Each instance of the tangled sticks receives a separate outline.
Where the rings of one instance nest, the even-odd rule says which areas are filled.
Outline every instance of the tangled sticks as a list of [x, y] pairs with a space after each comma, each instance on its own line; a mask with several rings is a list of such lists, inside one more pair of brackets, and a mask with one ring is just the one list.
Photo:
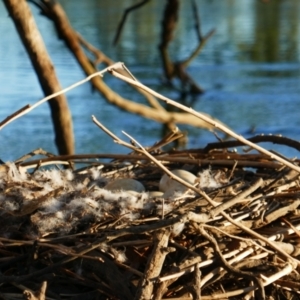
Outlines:
[[[252, 142], [247, 141], [248, 145], [261, 152], [242, 154], [225, 149], [222, 142], [199, 149], [165, 152], [163, 147], [179, 135], [175, 132], [151, 147], [145, 148], [127, 134], [131, 143], [123, 141], [111, 132], [94, 117], [93, 121], [116, 142], [131, 149], [131, 153], [127, 155], [108, 154], [63, 156], [54, 156], [40, 150], [31, 155], [40, 154], [48, 157], [35, 160], [29, 155], [17, 161], [0, 165], [0, 241], [1, 297], [8, 299], [22, 290], [28, 299], [60, 298], [139, 299], [211, 299], [251, 297], [263, 298], [280, 296], [287, 298], [298, 293], [298, 268], [300, 249], [298, 245], [300, 223], [298, 210], [299, 204], [299, 177], [297, 161], [289, 161], [260, 147]], [[125, 190], [109, 191], [105, 189], [108, 183], [120, 178], [130, 178], [138, 181], [146, 188], [142, 193]], [[165, 174], [187, 187], [168, 197], [151, 194], [159, 190], [159, 182]], [[193, 173], [196, 179], [192, 184], [176, 176], [175, 168]], [[204, 171], [210, 176], [208, 180], [218, 180], [219, 184], [214, 186], [203, 186], [199, 180]], [[54, 168], [58, 163], [77, 167], [64, 170]], [[277, 142], [286, 143], [286, 138], [276, 137]], [[110, 162], [100, 162], [105, 158], [111, 158]], [[245, 141], [241, 138], [237, 147]], [[83, 168], [79, 168], [80, 163], [86, 164]], [[42, 166], [51, 164], [50, 169]]]
[[[31, 174], [27, 173], [26, 164], [32, 165], [35, 161], [21, 162], [17, 168], [13, 164], [1, 166], [1, 248], [5, 258], [0, 265], [2, 273], [0, 280], [6, 294], [18, 287], [27, 291], [37, 290], [39, 281], [48, 282], [47, 296], [58, 299], [63, 288], [70, 295], [100, 295], [113, 299], [147, 299], [148, 295], [160, 299], [171, 297], [179, 299], [196, 299], [201, 293], [201, 298], [208, 299], [223, 297], [239, 297], [244, 294], [251, 294], [258, 288], [260, 297], [264, 299], [264, 294], [273, 295], [277, 290], [286, 295], [286, 290], [297, 286], [297, 258], [300, 250], [297, 244], [297, 236], [300, 226], [297, 208], [300, 204], [297, 198], [298, 174], [285, 168], [280, 171], [274, 169], [274, 163], [266, 168], [267, 158], [261, 155], [254, 156], [258, 164], [263, 161], [256, 173], [240, 168], [237, 153], [235, 157], [236, 168], [225, 168], [221, 165], [214, 165], [211, 170], [212, 176], [216, 177], [220, 171], [225, 178], [231, 177], [229, 181], [218, 188], [205, 190], [207, 194], [213, 201], [213, 207], [199, 194], [176, 195], [176, 199], [165, 199], [150, 196], [150, 190], [157, 190], [162, 171], [142, 154], [130, 154], [110, 163], [95, 165], [95, 160], [89, 161], [82, 156], [81, 160], [92, 166], [76, 170], [38, 170]], [[199, 156], [191, 160], [192, 153], [182, 152], [153, 154], [154, 159], [160, 160], [164, 168], [173, 169], [188, 164], [180, 162], [189, 158], [189, 169], [195, 174], [202, 169]], [[137, 195], [131, 195], [124, 191], [112, 193], [99, 188], [115, 178], [134, 178], [143, 183], [147, 191]], [[56, 156], [45, 159], [48, 164], [50, 159], [58, 163], [62, 158]], [[218, 153], [212, 151], [206, 154], [206, 160]], [[224, 211], [232, 217], [232, 224], [223, 215]], [[31, 210], [25, 209], [27, 203], [35, 203]], [[248, 161], [240, 154], [240, 160]]]

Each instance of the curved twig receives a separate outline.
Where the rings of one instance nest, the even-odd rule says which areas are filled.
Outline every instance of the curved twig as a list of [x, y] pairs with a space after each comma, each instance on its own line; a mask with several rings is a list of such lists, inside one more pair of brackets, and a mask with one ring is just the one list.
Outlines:
[[256, 284], [258, 288], [259, 295], [259, 299], [265, 299], [265, 293], [263, 284], [261, 280], [256, 276], [252, 273], [239, 270], [231, 266], [226, 260], [223, 256], [221, 252], [217, 242], [213, 236], [209, 235], [203, 227], [204, 226], [197, 226], [197, 227], [202, 235], [211, 243], [215, 251], [215, 253], [221, 262], [223, 267], [227, 272], [236, 274], [240, 277], [245, 277], [256, 283]]
[[[295, 149], [299, 151], [300, 151], [300, 142], [297, 141], [289, 138], [277, 135], [259, 135], [246, 139], [249, 141], [253, 143], [271, 142], [271, 143], [275, 144], [284, 145]], [[213, 143], [209, 143], [203, 150], [208, 153], [210, 150], [217, 149], [231, 148], [235, 147], [244, 146], [244, 145], [245, 144], [238, 140], [234, 141], [229, 141]]]

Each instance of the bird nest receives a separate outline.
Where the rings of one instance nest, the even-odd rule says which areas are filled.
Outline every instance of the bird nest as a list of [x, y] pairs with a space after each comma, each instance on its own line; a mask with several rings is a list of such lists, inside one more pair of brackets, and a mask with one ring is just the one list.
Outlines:
[[[281, 136], [257, 136], [247, 140], [206, 116], [156, 94], [163, 100], [200, 118], [234, 138], [230, 141], [208, 144], [205, 148], [180, 151], [166, 151], [164, 147], [181, 136], [175, 131], [153, 146], [145, 148], [127, 134], [130, 139], [130, 144], [118, 138], [94, 118], [94, 122], [116, 142], [131, 149], [129, 155], [99, 154], [64, 156], [54, 156], [42, 150], [35, 151], [18, 160], [0, 165], [0, 299], [19, 299], [23, 297], [33, 300], [56, 299], [174, 299], [299, 299], [300, 220], [299, 215], [299, 169], [297, 160], [292, 161], [258, 146], [260, 142], [277, 143], [300, 150], [300, 143]], [[127, 82], [150, 91], [136, 81], [125, 78]], [[241, 147], [249, 146], [252, 151], [245, 153]], [[114, 72], [113, 67], [107, 71]]]
[[[300, 218], [298, 213], [299, 199], [299, 173], [262, 154], [242, 154], [229, 150], [228, 146], [241, 146], [240, 142], [221, 142], [207, 145], [204, 149], [165, 152], [160, 148], [171, 136], [142, 153], [139, 148], [127, 155], [82, 155], [72, 157], [50, 156], [33, 160], [30, 156], [39, 154], [48, 155], [44, 151], [39, 150], [15, 162], [3, 164], [0, 168], [1, 208], [0, 228], [1, 256], [1, 298], [6, 299], [17, 299], [21, 290], [28, 299], [66, 299], [81, 299], [85, 297], [92, 299], [201, 299], [216, 299], [250, 297], [263, 299], [266, 295], [276, 297], [287, 298], [297, 294], [299, 283], [298, 267]], [[184, 180], [177, 190], [167, 196], [158, 193], [163, 175], [175, 182], [183, 180], [172, 170], [183, 170], [195, 175], [193, 185]], [[133, 179], [144, 185], [144, 191], [135, 191], [131, 188], [105, 189], [108, 185], [121, 179]], [[264, 138], [260, 136], [251, 140], [271, 140], [283, 143], [295, 142], [282, 137], [268, 136]], [[74, 168], [58, 169], [57, 164], [67, 163]], [[98, 161], [108, 157], [115, 159], [105, 163]], [[85, 163], [85, 167], [79, 169], [79, 163]], [[53, 164], [45, 169], [45, 164]]]

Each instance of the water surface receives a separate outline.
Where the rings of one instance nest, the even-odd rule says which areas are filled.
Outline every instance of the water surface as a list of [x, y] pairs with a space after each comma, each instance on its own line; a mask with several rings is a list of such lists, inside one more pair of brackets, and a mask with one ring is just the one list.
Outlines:
[[[187, 70], [206, 92], [194, 100], [194, 108], [212, 115], [246, 137], [261, 133], [281, 134], [300, 141], [299, 122], [300, 78], [300, 2], [292, 0], [273, 0], [267, 3], [250, 0], [197, 0], [203, 34], [215, 27], [216, 32], [199, 55]], [[64, 0], [60, 2], [65, 9], [74, 28], [78, 31], [90, 42], [116, 61], [123, 61], [137, 78], [150, 87], [177, 101], [182, 100], [178, 92], [163, 84], [161, 64], [157, 48], [160, 36], [160, 25], [163, 9], [162, 2], [154, 0], [129, 17], [118, 45], [113, 48], [112, 43], [123, 10], [136, 1], [117, 0], [113, 2], [96, 0], [82, 1], [76, 0], [70, 1]], [[119, 136], [123, 129], [145, 145], [149, 145], [161, 138], [162, 126], [154, 122], [120, 110], [109, 104], [98, 93], [93, 93], [89, 83], [67, 93], [68, 100], [73, 117], [77, 153], [128, 152], [115, 144], [91, 122], [91, 115], [95, 115], [98, 119]], [[0, 2], [0, 116], [1, 120], [24, 105], [38, 101], [43, 95], [26, 53], [2, 2]], [[27, 115], [10, 124], [0, 132], [0, 157], [4, 160], [13, 160], [34, 149], [41, 147], [48, 151], [56, 153], [48, 105], [44, 104]], [[84, 74], [62, 41], [58, 40], [52, 22], [39, 15], [37, 8], [31, 7], [62, 86], [66, 87], [84, 78]], [[182, 1], [180, 20], [170, 51], [173, 60], [185, 59], [197, 44], [190, 1]], [[208, 142], [215, 142], [215, 137], [209, 132], [187, 126], [179, 126], [190, 134], [188, 147], [202, 147]], [[128, 99], [143, 102], [144, 98], [132, 92], [129, 87], [108, 75], [104, 79], [112, 88]], [[289, 156], [299, 156], [298, 152], [283, 148], [279, 148], [282, 153]]]

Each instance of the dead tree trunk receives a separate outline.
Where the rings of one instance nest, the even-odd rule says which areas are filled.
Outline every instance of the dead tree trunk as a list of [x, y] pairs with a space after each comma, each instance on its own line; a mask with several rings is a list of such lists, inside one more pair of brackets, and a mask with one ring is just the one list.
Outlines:
[[[37, 75], [42, 88], [45, 95], [49, 95], [61, 90], [60, 85], [56, 76], [55, 71], [42, 39], [28, 5], [25, 0], [4, 0], [4, 2], [10, 15], [13, 20], [17, 30], [30, 58]], [[72, 123], [71, 114], [68, 107], [67, 101], [64, 95], [61, 95], [54, 98], [48, 102], [50, 106], [55, 133], [55, 142], [60, 154], [74, 154], [74, 141]]]

